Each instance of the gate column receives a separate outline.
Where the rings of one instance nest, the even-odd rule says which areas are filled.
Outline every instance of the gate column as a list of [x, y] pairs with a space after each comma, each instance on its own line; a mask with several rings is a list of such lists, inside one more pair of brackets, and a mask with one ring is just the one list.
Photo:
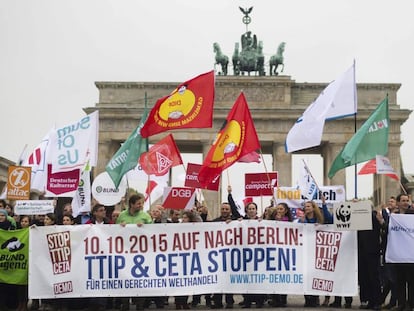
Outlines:
[[[345, 144], [337, 144], [329, 142], [329, 143], [323, 145], [322, 152], [323, 160], [323, 164], [324, 174], [323, 172], [324, 180], [324, 185], [342, 185], [346, 186], [346, 178], [345, 169], [342, 169], [336, 172], [332, 179], [328, 179], [328, 173], [331, 166], [333, 162], [337, 156], [341, 151], [344, 145]], [[355, 191], [352, 189], [348, 189], [348, 191]]]
[[292, 186], [292, 157], [291, 153], [286, 153], [284, 144], [273, 142], [273, 170], [278, 172], [278, 186]]

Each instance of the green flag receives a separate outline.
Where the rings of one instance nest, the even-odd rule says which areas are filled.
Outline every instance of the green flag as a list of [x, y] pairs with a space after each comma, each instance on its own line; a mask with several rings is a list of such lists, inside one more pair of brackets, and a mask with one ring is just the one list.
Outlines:
[[29, 228], [24, 228], [26, 229], [12, 230], [8, 231], [0, 229], [0, 283], [23, 285], [27, 285], [28, 283], [29, 239]]
[[336, 172], [343, 168], [375, 158], [378, 155], [386, 155], [388, 151], [389, 121], [388, 108], [388, 96], [380, 103], [376, 109], [367, 120], [348, 142], [335, 159], [329, 171], [328, 176], [330, 179], [334, 176]]
[[122, 178], [128, 171], [133, 169], [138, 163], [139, 158], [142, 153], [148, 151], [148, 140], [145, 138], [141, 138], [140, 131], [148, 116], [148, 112], [146, 108], [145, 109], [142, 118], [136, 129], [135, 129], [108, 163], [105, 169], [110, 176], [113, 181], [115, 186], [118, 187]]

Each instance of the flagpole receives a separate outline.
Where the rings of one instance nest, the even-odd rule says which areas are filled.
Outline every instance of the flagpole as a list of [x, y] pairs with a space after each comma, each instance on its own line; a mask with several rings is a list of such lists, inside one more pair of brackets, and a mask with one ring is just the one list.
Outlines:
[[21, 153], [18, 159], [17, 164], [19, 166], [21, 166], [23, 162], [23, 157], [28, 145], [26, 144], [25, 144]]
[[[378, 205], [380, 204], [381, 200], [379, 188], [378, 189], [378, 190], [376, 194], [376, 199], [378, 203]], [[376, 180], [376, 184], [379, 185], [380, 185], [379, 176], [379, 175], [375, 173], [374, 175]]]
[[130, 189], [129, 185], [129, 181], [127, 175], [126, 173], [125, 175], [127, 186], [125, 197], [126, 196], [125, 202], [128, 202], [129, 200], [129, 189]]
[[[147, 92], [145, 92], [144, 95], [144, 101], [145, 109], [147, 109], [147, 101], [148, 97], [147, 96]], [[151, 175], [147, 174], [147, 184], [146, 188], [149, 189], [150, 189], [150, 185], [151, 179], [150, 181], [150, 176]], [[152, 203], [151, 200], [151, 190], [150, 193], [148, 195], [149, 211], [151, 208]], [[148, 152], [145, 155], [145, 164], [148, 171], [148, 162], [149, 164], [148, 157]], [[148, 138], [147, 141], [147, 147], [146, 149], [148, 150]]]
[[[358, 182], [357, 177], [357, 160], [356, 163], [354, 165], [354, 198], [356, 199], [358, 198], [357, 189]], [[355, 113], [354, 118], [354, 133], [358, 132], [357, 131], [357, 118]], [[346, 180], [346, 171], [345, 173], [345, 182]], [[355, 156], [357, 156], [356, 154]]]
[[228, 186], [229, 184], [231, 186], [229, 174], [229, 167], [228, 169], [227, 167], [226, 172], [228, 182]]
[[[266, 175], [268, 179], [269, 184], [271, 183], [270, 176], [269, 176], [266, 164], [264, 160], [264, 156], [263, 155], [261, 147], [259, 150], [261, 158], [261, 162], [263, 163], [265, 170]], [[275, 203], [276, 201], [276, 197], [275, 195], [274, 188], [272, 188], [272, 196]], [[270, 186], [272, 186], [271, 184]]]
[[[358, 182], [357, 177], [357, 163], [355, 163], [354, 168], [354, 180], [355, 178], [354, 187], [354, 197], [356, 200], [358, 196], [357, 191], [357, 186]], [[356, 86], [355, 67], [355, 58], [353, 64], [354, 68], [354, 72], [353, 70], [354, 78], [354, 89], [355, 87], [354, 96], [354, 106], [356, 102], [357, 104], [357, 93]], [[357, 131], [357, 107], [355, 107], [354, 122], [354, 133], [358, 132]], [[346, 170], [345, 172], [345, 184], [346, 182]]]
[[403, 185], [402, 184], [400, 178], [398, 181], [400, 186], [404, 193], [405, 194], [407, 194], [407, 192]]
[[311, 172], [304, 159], [302, 157], [302, 160], [306, 169], [312, 178], [318, 190], [319, 193], [320, 189], [320, 188], [314, 177]]

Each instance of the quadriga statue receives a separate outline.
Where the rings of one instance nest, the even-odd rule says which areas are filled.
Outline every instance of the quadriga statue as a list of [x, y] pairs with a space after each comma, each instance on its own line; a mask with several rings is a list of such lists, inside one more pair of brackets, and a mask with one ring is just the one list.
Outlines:
[[252, 72], [254, 72], [261, 76], [265, 75], [264, 66], [263, 45], [262, 41], [258, 43], [256, 35], [252, 35], [251, 31], [247, 31], [247, 32], [241, 35], [241, 45], [242, 49], [239, 53], [239, 44], [237, 43], [235, 44], [235, 48], [232, 59], [234, 75], [242, 74], [243, 75], [247, 72], [248, 76]]

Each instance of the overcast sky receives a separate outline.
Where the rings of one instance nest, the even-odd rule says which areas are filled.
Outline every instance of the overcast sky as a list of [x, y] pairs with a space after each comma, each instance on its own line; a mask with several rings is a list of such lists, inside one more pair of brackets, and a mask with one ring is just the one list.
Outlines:
[[[225, 54], [231, 56], [235, 44], [245, 30], [239, 6], [246, 8], [253, 6], [249, 28], [264, 44], [264, 52], [267, 62], [281, 41], [286, 41], [284, 73], [297, 82], [329, 82], [345, 71], [356, 59], [356, 80], [362, 83], [401, 83], [397, 104], [406, 109], [413, 109], [410, 89], [414, 90], [413, 60], [414, 50], [414, 24], [412, 20], [412, 2], [405, 0], [303, 0], [275, 1], [221, 0], [197, 1], [153, 0], [149, 1], [127, 0], [89, 0], [67, 1], [45, 0], [2, 0], [0, 4], [0, 92], [1, 114], [0, 131], [1, 135], [0, 156], [16, 161], [25, 145], [32, 150], [53, 125], [62, 126], [77, 120], [84, 115], [82, 108], [94, 106], [98, 101], [98, 93], [94, 81], [168, 81], [181, 82], [212, 69], [214, 65], [213, 42], [219, 42]], [[414, 173], [413, 149], [414, 141], [414, 120], [412, 115], [401, 131], [404, 142], [401, 149], [405, 173]]]

